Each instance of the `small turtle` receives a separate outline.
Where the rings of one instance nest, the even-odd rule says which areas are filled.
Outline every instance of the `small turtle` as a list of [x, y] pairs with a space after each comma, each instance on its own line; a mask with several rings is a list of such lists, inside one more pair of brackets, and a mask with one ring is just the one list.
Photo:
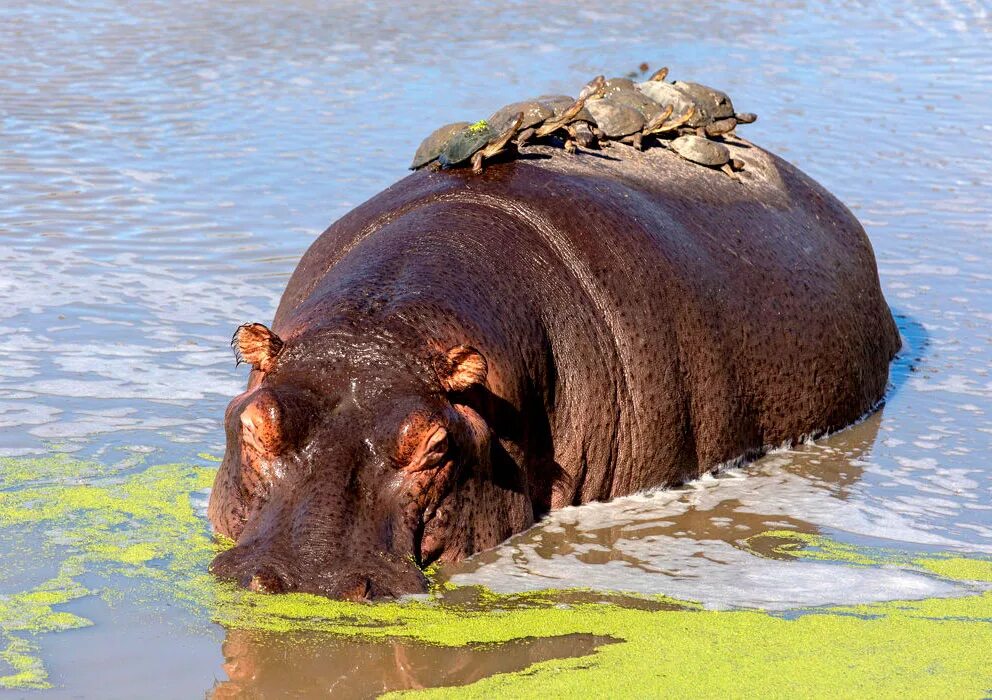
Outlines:
[[633, 90], [635, 89], [635, 84], [630, 78], [615, 77], [604, 81], [602, 92], [602, 97], [610, 97], [619, 92]]
[[436, 160], [454, 134], [470, 126], [470, 122], [456, 122], [439, 127], [422, 141], [415, 154], [410, 169], [418, 169]]
[[517, 113], [523, 113], [523, 119], [519, 128], [526, 129], [542, 123], [555, 114], [554, 110], [548, 105], [538, 99], [513, 103], [505, 106], [496, 111], [487, 121], [490, 126], [498, 132], [504, 131], [514, 120]]
[[675, 81], [674, 87], [689, 95], [696, 105], [702, 117], [708, 122], [733, 117], [735, 113], [732, 102], [727, 94], [723, 92], [698, 83], [681, 81]]
[[566, 149], [571, 144], [577, 144], [585, 148], [590, 148], [596, 143], [596, 137], [591, 128], [590, 122], [582, 121], [574, 121], [566, 126], [571, 138], [566, 144]]
[[729, 149], [723, 145], [691, 134], [680, 136], [671, 142], [670, 147], [679, 155], [687, 160], [695, 163], [712, 167], [719, 167], [729, 162], [730, 158]]
[[444, 147], [438, 158], [441, 165], [445, 167], [451, 167], [467, 161], [495, 137], [496, 133], [484, 119], [464, 127], [452, 135]]
[[608, 99], [615, 103], [630, 107], [638, 111], [644, 118], [646, 122], [650, 122], [658, 117], [665, 107], [632, 86], [628, 89], [620, 90], [615, 90], [612, 94], [606, 95]]
[[708, 123], [702, 128], [706, 136], [710, 137], [723, 135], [732, 132], [736, 127], [738, 122], [735, 118], [731, 117]]
[[664, 112], [655, 119], [648, 123], [643, 131], [643, 135], [654, 135], [663, 133], [676, 131], [682, 127], [695, 116], [695, 107], [690, 105], [685, 113], [674, 119], [669, 119], [673, 109], [671, 105]]
[[523, 112], [516, 112], [512, 122], [502, 132], [498, 132], [483, 119], [456, 132], [446, 144], [438, 159], [443, 167], [453, 167], [471, 159], [473, 172], [480, 173], [484, 159], [492, 157], [501, 151], [516, 133], [524, 117]]
[[680, 90], [672, 84], [663, 81], [649, 81], [638, 83], [636, 88], [658, 104], [666, 106], [671, 105], [675, 114], [686, 114], [691, 107], [696, 111], [696, 105], [692, 97]]
[[492, 139], [480, 150], [473, 154], [472, 159], [472, 171], [477, 174], [482, 172], [482, 168], [483, 160], [494, 156], [502, 151], [519, 129], [524, 119], [524, 112], [517, 112], [513, 120], [505, 129]]
[[590, 100], [587, 107], [594, 118], [598, 130], [608, 139], [618, 140], [639, 134], [646, 124], [645, 119], [636, 109], [614, 101], [609, 98]]
[[[591, 147], [595, 142], [595, 137], [590, 127], [595, 123], [593, 118], [584, 105], [564, 126], [558, 127], [567, 131], [570, 138], [566, 139], [565, 146], [569, 152], [573, 152], [575, 143], [584, 147]], [[545, 95], [535, 99], [552, 109], [556, 118], [561, 118], [569, 108], [573, 107], [576, 101], [571, 97], [563, 95]], [[517, 140], [519, 146], [536, 133], [536, 129], [524, 129]]]
[[734, 179], [738, 179], [731, 164], [731, 157], [729, 149], [725, 146], [695, 135], [690, 134], [678, 137], [670, 143], [670, 148], [681, 157], [692, 162], [714, 168], [719, 168], [726, 174]]
[[[588, 109], [588, 102], [591, 98], [601, 96], [605, 86], [605, 78], [601, 75], [595, 78], [584, 87], [576, 100], [566, 107], [560, 102], [554, 103], [555, 116], [547, 120], [533, 132], [533, 135], [540, 138], [551, 134], [577, 121], [583, 121], [587, 123], [594, 123], [594, 117]], [[532, 135], [524, 131], [518, 140], [518, 145]], [[570, 150], [575, 150], [573, 145]]]

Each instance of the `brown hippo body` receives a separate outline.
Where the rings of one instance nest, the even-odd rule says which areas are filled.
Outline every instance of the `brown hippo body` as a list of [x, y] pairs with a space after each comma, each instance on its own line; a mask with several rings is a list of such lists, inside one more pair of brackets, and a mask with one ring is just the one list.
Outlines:
[[272, 329], [238, 341], [241, 353], [256, 367], [246, 392], [228, 410], [228, 450], [212, 495], [210, 513], [216, 527], [239, 543], [215, 561], [214, 570], [259, 590], [305, 590], [354, 599], [424, 590], [419, 568], [437, 560], [454, 560], [499, 543], [552, 509], [685, 482], [727, 462], [775, 445], [843, 427], [871, 410], [882, 398], [900, 338], [880, 289], [872, 248], [860, 224], [840, 202], [797, 169], [744, 141], [732, 141], [731, 150], [748, 164], [739, 181], [657, 149], [644, 152], [617, 145], [599, 154], [568, 155], [539, 145], [476, 176], [467, 171], [417, 172], [355, 209], [329, 228], [306, 252], [283, 295]]

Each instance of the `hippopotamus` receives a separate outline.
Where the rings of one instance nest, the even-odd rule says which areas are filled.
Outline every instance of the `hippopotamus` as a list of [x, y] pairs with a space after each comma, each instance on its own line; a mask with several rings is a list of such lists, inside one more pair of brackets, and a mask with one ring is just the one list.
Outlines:
[[839, 430], [880, 405], [901, 339], [880, 287], [873, 250], [862, 226], [842, 203], [800, 170], [753, 144], [731, 135], [725, 145], [747, 165], [737, 178], [686, 161], [662, 147], [642, 152], [619, 143], [599, 153], [570, 153], [537, 144], [476, 174], [466, 170], [422, 170], [409, 175], [333, 223], [306, 251], [285, 290], [270, 328], [256, 322], [240, 326], [232, 342], [239, 358], [252, 366], [247, 388], [226, 408], [226, 451], [210, 496], [209, 517], [216, 531], [236, 542], [213, 561], [211, 571], [259, 592], [308, 592], [353, 601], [427, 591], [424, 569], [437, 562], [455, 562], [528, 528], [551, 510], [680, 484], [778, 446]]

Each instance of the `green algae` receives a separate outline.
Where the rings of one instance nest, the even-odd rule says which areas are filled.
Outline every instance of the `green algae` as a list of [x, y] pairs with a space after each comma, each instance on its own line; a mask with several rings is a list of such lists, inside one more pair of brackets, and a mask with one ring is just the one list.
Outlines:
[[[745, 545], [751, 553], [761, 557], [761, 551], [771, 551], [780, 558], [792, 558], [800, 556], [804, 559], [835, 562], [861, 566], [878, 565], [884, 555], [880, 551], [874, 551], [869, 549], [835, 541], [820, 535], [789, 530], [772, 530], [747, 538]], [[756, 546], [759, 540], [764, 547]]]
[[477, 133], [485, 130], [489, 127], [487, 120], [483, 119], [471, 124], [468, 128], [468, 130], [473, 133]]
[[[0, 464], [4, 476], [0, 490], [0, 529], [34, 527], [34, 544], [44, 558], [59, 562], [58, 574], [29, 590], [0, 596], [0, 640], [7, 645], [0, 656], [13, 672], [0, 676], [0, 687], [49, 688], [48, 676], [39, 658], [36, 638], [41, 633], [65, 631], [91, 625], [92, 621], [54, 608], [94, 594], [77, 580], [86, 573], [106, 577], [117, 574], [166, 585], [209, 558], [215, 547], [202, 520], [192, 511], [190, 493], [208, 487], [214, 470], [186, 465], [160, 465], [129, 474], [133, 464], [110, 467], [57, 455], [47, 459], [3, 459]], [[167, 568], [149, 565], [153, 560], [167, 561]], [[25, 553], [5, 552], [6, 557]]]
[[943, 577], [958, 580], [964, 580], [992, 582], [992, 560], [948, 556], [940, 558], [924, 558], [916, 559], [915, 563], [922, 568]]
[[[616, 641], [582, 657], [543, 661], [518, 672], [495, 675], [464, 687], [422, 690], [418, 694], [441, 697], [608, 695], [615, 697], [680, 694], [702, 697], [758, 695], [769, 698], [802, 695], [982, 697], [992, 688], [992, 673], [980, 650], [992, 647], [992, 593], [977, 588], [966, 597], [813, 608], [788, 617], [755, 610], [712, 611], [692, 602], [657, 596], [612, 595], [576, 590], [509, 595], [439, 584], [428, 597], [400, 603], [355, 604], [300, 594], [261, 596], [215, 580], [205, 569], [213, 555], [231, 543], [215, 541], [190, 498], [211, 484], [214, 466], [174, 464], [122, 469], [56, 456], [48, 460], [4, 460], [0, 494], [0, 528], [32, 528], [42, 555], [60, 563], [57, 575], [29, 589], [0, 597], [0, 688], [49, 688], [43, 657], [42, 635], [88, 626], [91, 621], [58, 608], [88, 595], [115, 596], [112, 586], [91, 591], [79, 582], [82, 577], [128, 576], [164, 605], [182, 604], [206, 624], [209, 619], [227, 627], [287, 632], [311, 631], [365, 639], [399, 638], [451, 647], [574, 634], [590, 634]], [[903, 566], [948, 580], [992, 582], [992, 561], [951, 555], [926, 555], [850, 545], [817, 535], [782, 530], [759, 534], [776, 557], [832, 562], [838, 566]], [[756, 537], [743, 545], [753, 549]]]

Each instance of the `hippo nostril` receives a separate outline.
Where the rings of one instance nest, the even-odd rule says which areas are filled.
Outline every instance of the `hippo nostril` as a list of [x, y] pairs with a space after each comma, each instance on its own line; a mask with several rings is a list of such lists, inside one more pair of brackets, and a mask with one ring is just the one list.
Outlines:
[[284, 593], [289, 589], [289, 585], [285, 577], [281, 575], [273, 569], [268, 567], [263, 567], [254, 572], [243, 585], [250, 590], [257, 593]]
[[371, 579], [367, 577], [362, 577], [351, 586], [340, 591], [339, 596], [342, 599], [357, 602], [373, 600], [373, 583]]

